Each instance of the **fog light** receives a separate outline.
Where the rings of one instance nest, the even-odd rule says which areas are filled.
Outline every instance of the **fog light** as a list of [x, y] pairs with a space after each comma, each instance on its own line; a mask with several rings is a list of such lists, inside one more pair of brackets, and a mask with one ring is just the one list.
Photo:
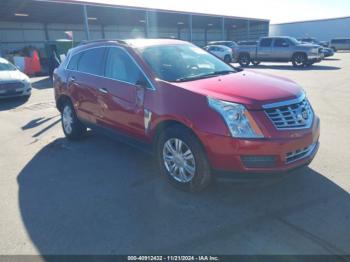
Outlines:
[[242, 161], [244, 166], [248, 168], [271, 168], [276, 166], [276, 162], [277, 160], [276, 156], [256, 156], [251, 155], [247, 156], [241, 156], [241, 161]]

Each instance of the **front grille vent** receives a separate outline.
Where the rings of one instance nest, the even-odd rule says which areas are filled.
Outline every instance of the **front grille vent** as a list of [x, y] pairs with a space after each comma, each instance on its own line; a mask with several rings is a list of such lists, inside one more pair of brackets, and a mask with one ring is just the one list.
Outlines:
[[311, 155], [315, 148], [317, 144], [318, 143], [315, 143], [311, 145], [304, 148], [299, 149], [292, 152], [287, 153], [286, 156], [286, 163], [288, 164], [304, 158], [310, 155]]
[[292, 129], [309, 128], [313, 121], [313, 112], [311, 106], [306, 98], [299, 102], [287, 105], [284, 105], [276, 107], [265, 109], [265, 112], [276, 128], [281, 130]]

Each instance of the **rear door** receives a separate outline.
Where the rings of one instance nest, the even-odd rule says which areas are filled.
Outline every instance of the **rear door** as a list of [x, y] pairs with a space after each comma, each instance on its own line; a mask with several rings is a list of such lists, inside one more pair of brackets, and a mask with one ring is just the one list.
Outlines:
[[123, 47], [110, 47], [107, 52], [104, 76], [104, 79], [99, 89], [99, 100], [101, 104], [102, 112], [102, 116], [101, 120], [102, 124], [108, 127], [139, 138], [143, 138], [145, 135], [144, 116], [144, 103], [145, 88], [147, 88], [147, 81], [141, 70], [133, 59]]
[[83, 119], [93, 123], [96, 123], [101, 116], [101, 111], [98, 99], [98, 90], [101, 78], [103, 75], [103, 61], [106, 48], [102, 47], [96, 47], [80, 52], [72, 57], [67, 68], [69, 73], [68, 76], [68, 88], [77, 112], [78, 116]]
[[258, 47], [257, 48], [257, 59], [261, 61], [269, 61], [273, 60], [272, 44], [272, 38], [262, 38], [259, 43]]

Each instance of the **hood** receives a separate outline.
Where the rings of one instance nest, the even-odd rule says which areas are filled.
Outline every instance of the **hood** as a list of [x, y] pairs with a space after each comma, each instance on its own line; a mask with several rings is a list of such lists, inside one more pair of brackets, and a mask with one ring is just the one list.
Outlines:
[[301, 43], [297, 46], [308, 48], [319, 48], [322, 46], [319, 45], [307, 43]]
[[262, 105], [287, 100], [294, 99], [300, 96], [303, 92], [302, 88], [300, 87], [294, 82], [285, 78], [270, 75], [256, 72], [252, 70], [245, 70], [240, 72], [222, 76], [174, 84], [175, 85], [203, 95], [222, 100], [232, 102], [244, 104], [247, 108], [254, 109], [261, 109]]
[[19, 81], [28, 80], [28, 77], [20, 71], [18, 70], [14, 71], [0, 71], [0, 83], [3, 82], [8, 82]]

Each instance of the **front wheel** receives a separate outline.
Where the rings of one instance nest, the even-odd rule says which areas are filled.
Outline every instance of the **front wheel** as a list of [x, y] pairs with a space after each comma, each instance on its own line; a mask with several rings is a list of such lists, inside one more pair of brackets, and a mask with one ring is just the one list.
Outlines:
[[261, 62], [259, 61], [254, 60], [253, 62], [252, 60], [252, 64], [255, 66], [259, 65]]
[[160, 136], [158, 140], [156, 153], [158, 165], [161, 172], [167, 179], [172, 184], [179, 189], [190, 192], [197, 192], [202, 190], [207, 187], [211, 179], [210, 167], [203, 149], [199, 141], [193, 133], [187, 129], [181, 126], [173, 126], [166, 129]]
[[224, 60], [225, 63], [231, 63], [231, 57], [229, 55], [225, 55]]
[[74, 108], [71, 103], [67, 101], [68, 102], [65, 102], [62, 108], [61, 119], [61, 120], [63, 131], [67, 139], [74, 140], [81, 138], [86, 131], [86, 127], [80, 122], [76, 115]]
[[307, 62], [307, 58], [305, 54], [299, 53], [295, 54], [294, 54], [292, 58], [292, 63], [294, 67], [299, 67], [297, 68], [303, 67], [305, 66]]
[[251, 61], [250, 56], [249, 54], [241, 54], [239, 57], [239, 61], [238, 59], [239, 64], [243, 67], [248, 67]]

